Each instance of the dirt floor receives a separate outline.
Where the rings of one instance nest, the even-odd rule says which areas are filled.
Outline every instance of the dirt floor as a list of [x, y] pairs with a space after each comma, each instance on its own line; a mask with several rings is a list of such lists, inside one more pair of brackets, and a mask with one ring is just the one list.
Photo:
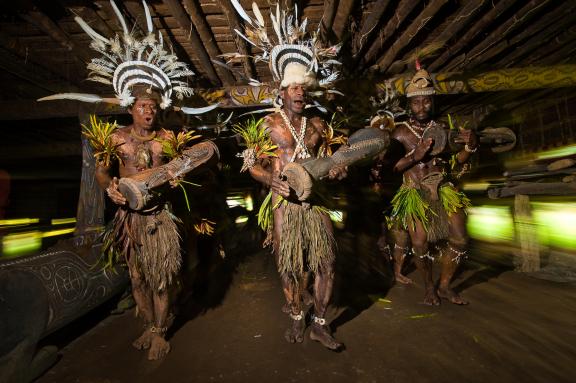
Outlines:
[[508, 255], [490, 247], [475, 245], [472, 256], [455, 283], [471, 304], [462, 308], [445, 302], [439, 309], [422, 305], [423, 290], [416, 271], [409, 274], [417, 283], [412, 286], [390, 285], [386, 267], [369, 248], [374, 248], [370, 238], [343, 234], [339, 236], [340, 256], [333, 306], [329, 314], [336, 337], [347, 345], [341, 353], [330, 352], [307, 337], [302, 344], [287, 344], [282, 336], [289, 319], [281, 311], [283, 296], [271, 256], [264, 252], [256, 252], [235, 261], [225, 260], [197, 294], [183, 307], [171, 333], [172, 352], [161, 362], [148, 362], [145, 352], [133, 349], [130, 344], [139, 334], [141, 326], [132, 311], [114, 317], [93, 312], [91, 321], [102, 320], [81, 330], [83, 334], [63, 347], [60, 361], [39, 379], [38, 383], [59, 382], [104, 383], [129, 382], [472, 382], [576, 382], [576, 284], [552, 282], [516, 273], [500, 258]]

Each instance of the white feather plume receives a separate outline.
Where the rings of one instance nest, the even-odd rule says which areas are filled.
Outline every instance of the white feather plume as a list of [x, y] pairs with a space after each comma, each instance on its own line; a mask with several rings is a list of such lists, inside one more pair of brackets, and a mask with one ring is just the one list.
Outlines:
[[252, 20], [242, 7], [238, 0], [230, 0], [232, 4], [240, 16], [241, 17], [251, 25], [252, 25]]
[[153, 25], [149, 9], [145, 0], [142, 0], [143, 6], [145, 13], [145, 17], [146, 17], [148, 33], [150, 34], [153, 33]]
[[204, 107], [197, 108], [187, 107], [181, 107], [182, 112], [186, 114], [191, 114], [193, 115], [202, 114], [215, 109], [221, 104], [217, 103]]
[[265, 22], [263, 17], [255, 1], [252, 4], [252, 9], [258, 23], [260, 27], [265, 27]]
[[93, 103], [98, 103], [103, 101], [102, 97], [97, 95], [92, 94], [78, 93], [60, 93], [41, 98], [36, 101], [65, 100], [63, 99], [71, 100], [76, 100], [84, 102]]
[[111, 5], [120, 23], [122, 28], [125, 35], [128, 35], [129, 33], [125, 20], [122, 15], [120, 11], [117, 6], [113, 0], [110, 0]]

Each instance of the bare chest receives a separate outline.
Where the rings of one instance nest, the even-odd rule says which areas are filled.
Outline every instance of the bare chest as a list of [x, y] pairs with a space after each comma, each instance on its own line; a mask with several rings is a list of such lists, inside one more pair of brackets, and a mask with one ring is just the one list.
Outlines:
[[162, 165], [165, 161], [162, 154], [162, 144], [154, 139], [146, 139], [142, 140], [128, 135], [122, 138], [123, 144], [119, 146], [119, 155], [122, 160], [121, 167], [125, 167], [130, 173], [137, 172], [156, 167]]
[[308, 120], [305, 126], [293, 127], [291, 129], [284, 123], [278, 123], [276, 127], [271, 134], [271, 138], [281, 152], [291, 154], [299, 147], [300, 151], [302, 144], [311, 156], [315, 156], [317, 152], [322, 139], [321, 135], [313, 125]]

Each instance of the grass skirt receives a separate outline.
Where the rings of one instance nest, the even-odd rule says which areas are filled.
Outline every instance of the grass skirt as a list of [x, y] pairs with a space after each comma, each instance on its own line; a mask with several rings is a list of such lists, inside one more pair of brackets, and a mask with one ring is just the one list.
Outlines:
[[434, 242], [448, 238], [449, 234], [448, 225], [448, 217], [460, 209], [465, 209], [471, 205], [470, 200], [466, 197], [464, 193], [457, 191], [450, 183], [446, 183], [439, 188], [439, 200], [433, 200], [429, 192], [419, 189], [414, 186], [402, 185], [392, 200], [392, 206], [391, 223], [405, 229], [414, 228], [416, 220], [421, 222], [427, 232], [429, 242]]
[[333, 263], [335, 258], [335, 240], [332, 232], [328, 230], [324, 218], [325, 212], [314, 207], [306, 208], [294, 203], [287, 203], [284, 208], [279, 254], [278, 270], [282, 275], [287, 274], [298, 280], [307, 270], [317, 273], [326, 265]]
[[[114, 218], [104, 235], [103, 243], [105, 255], [108, 259], [108, 264], [120, 261], [119, 257], [124, 256], [126, 263], [135, 265], [147, 285], [154, 291], [163, 291], [173, 282], [181, 267], [182, 260], [178, 227], [179, 219], [171, 213], [166, 206], [149, 213], [136, 212], [122, 208], [118, 209]], [[134, 263], [131, 257], [136, 257]]]

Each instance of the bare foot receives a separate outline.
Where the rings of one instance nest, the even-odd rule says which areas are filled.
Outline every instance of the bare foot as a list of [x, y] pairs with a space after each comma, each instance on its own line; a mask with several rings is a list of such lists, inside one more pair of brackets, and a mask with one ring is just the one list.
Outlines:
[[150, 349], [148, 355], [148, 360], [158, 360], [163, 358], [167, 355], [170, 350], [170, 345], [168, 341], [167, 341], [161, 336], [155, 333], [152, 338]]
[[437, 292], [438, 296], [441, 298], [449, 300], [452, 303], [458, 305], [466, 305], [470, 303], [464, 299], [458, 294], [453, 290], [449, 288], [439, 288]]
[[291, 325], [285, 332], [285, 339], [290, 343], [301, 343], [303, 340], [305, 328], [305, 318], [303, 316], [301, 320], [292, 319]]
[[144, 350], [150, 348], [153, 335], [149, 328], [148, 328], [146, 329], [145, 329], [141, 336], [135, 340], [132, 344], [136, 349], [140, 350]]
[[405, 285], [412, 284], [413, 284], [413, 281], [409, 278], [399, 273], [397, 274], [395, 274], [395, 281]]
[[336, 351], [340, 350], [343, 346], [343, 344], [335, 340], [330, 333], [329, 327], [325, 325], [323, 326], [315, 323], [312, 326], [310, 334], [310, 339], [320, 342], [323, 346], [331, 350]]
[[427, 289], [424, 299], [423, 303], [426, 305], [433, 306], [439, 306], [441, 302], [439, 297], [435, 290], [436, 289]]

